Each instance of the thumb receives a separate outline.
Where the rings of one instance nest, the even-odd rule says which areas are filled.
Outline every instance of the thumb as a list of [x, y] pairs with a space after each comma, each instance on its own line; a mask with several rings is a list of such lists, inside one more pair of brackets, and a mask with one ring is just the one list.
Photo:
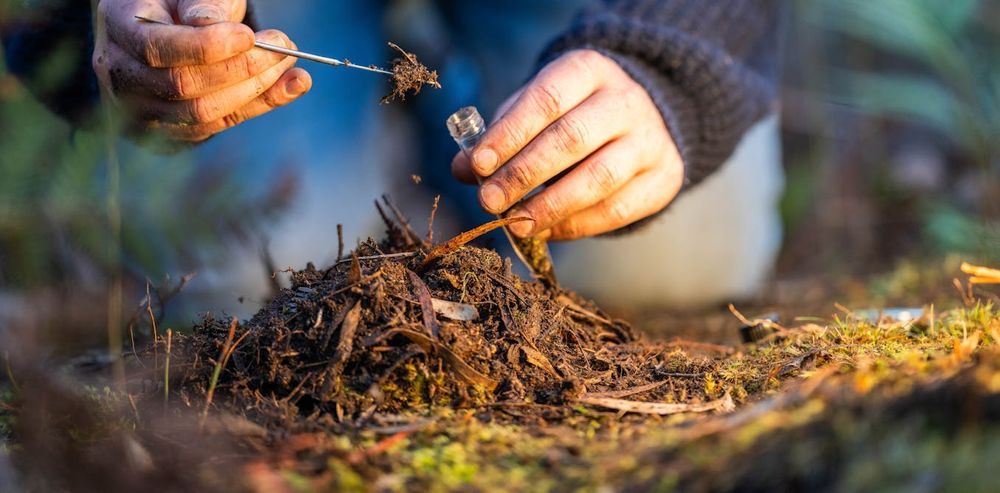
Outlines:
[[178, 0], [178, 16], [182, 24], [196, 27], [200, 27], [223, 22], [242, 22], [246, 14], [247, 8], [247, 0]]

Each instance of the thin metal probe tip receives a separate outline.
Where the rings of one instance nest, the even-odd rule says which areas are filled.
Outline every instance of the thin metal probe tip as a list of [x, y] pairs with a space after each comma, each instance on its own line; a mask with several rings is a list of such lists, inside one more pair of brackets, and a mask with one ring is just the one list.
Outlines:
[[[343, 61], [336, 59], [317, 55], [274, 45], [257, 41], [254, 46], [258, 48], [282, 54], [320, 63], [336, 66], [342, 66], [392, 76], [394, 73], [374, 66], [365, 66]], [[136, 15], [135, 18], [142, 21], [162, 25], [171, 25], [173, 24]]]

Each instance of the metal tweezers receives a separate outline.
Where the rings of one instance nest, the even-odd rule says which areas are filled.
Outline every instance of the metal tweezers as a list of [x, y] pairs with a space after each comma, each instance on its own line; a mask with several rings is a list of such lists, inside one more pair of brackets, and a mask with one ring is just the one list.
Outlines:
[[[308, 53], [274, 45], [257, 41], [254, 46], [258, 48], [282, 54], [329, 65], [342, 66], [392, 76], [392, 72], [373, 66], [368, 66], [358, 65], [350, 62]], [[173, 24], [140, 16], [135, 16], [136, 19], [145, 22], [162, 25], [175, 25]]]

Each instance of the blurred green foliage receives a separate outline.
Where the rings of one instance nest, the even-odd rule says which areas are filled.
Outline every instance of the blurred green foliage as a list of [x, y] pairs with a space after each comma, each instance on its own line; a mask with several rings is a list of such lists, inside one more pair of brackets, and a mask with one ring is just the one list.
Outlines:
[[813, 237], [799, 242], [799, 258], [824, 257], [819, 263], [857, 266], [863, 270], [898, 255], [956, 253], [986, 260], [1000, 259], [1000, 56], [1000, 2], [979, 0], [805, 0], [794, 3], [787, 63], [792, 74], [786, 82], [786, 120], [791, 121], [792, 148], [785, 151], [789, 159], [788, 192], [782, 205], [784, 217], [796, 235]]
[[[108, 211], [109, 177], [107, 136], [99, 123], [74, 129], [43, 107], [4, 69], [0, 55], [0, 244], [0, 289], [37, 287], [59, 282], [100, 281], [121, 260], [124, 273], [137, 280], [182, 274], [226, 252], [234, 240], [245, 242], [253, 236], [287, 204], [296, 189], [294, 175], [279, 176], [268, 190], [252, 194], [238, 177], [235, 162], [200, 163], [189, 153], [162, 158], [125, 142], [118, 142], [118, 174], [122, 229], [119, 243], [114, 238]], [[66, 75], [65, 63], [57, 56], [49, 59], [38, 77], [55, 82]]]
[[909, 64], [869, 67], [865, 70], [849, 67], [834, 67], [834, 77], [831, 81], [831, 94], [841, 102], [873, 115], [897, 117], [929, 125], [967, 152], [978, 163], [984, 166], [997, 166], [1000, 143], [996, 137], [1000, 134], [1000, 40], [995, 25], [981, 15], [984, 8], [980, 0], [824, 0], [817, 2], [804, 2], [807, 18], [825, 29], [865, 42], [891, 56], [905, 59]]

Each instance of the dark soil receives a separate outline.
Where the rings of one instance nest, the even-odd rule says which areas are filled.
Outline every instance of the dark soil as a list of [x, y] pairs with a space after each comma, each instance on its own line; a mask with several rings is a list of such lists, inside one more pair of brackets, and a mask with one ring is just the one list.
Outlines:
[[[511, 263], [492, 251], [464, 245], [423, 266], [431, 246], [412, 232], [405, 220], [390, 221], [386, 240], [363, 242], [350, 256], [323, 270], [311, 266], [292, 274], [292, 288], [284, 290], [249, 321], [238, 326], [234, 334], [236, 346], [221, 375], [216, 402], [267, 426], [289, 428], [330, 428], [378, 413], [395, 413], [441, 407], [489, 407], [497, 403], [566, 404], [583, 396], [626, 397], [630, 399], [666, 401], [678, 388], [692, 383], [690, 399], [696, 403], [702, 400], [700, 375], [676, 374], [679, 368], [692, 373], [692, 359], [675, 355], [667, 346], [642, 341], [625, 322], [613, 320], [591, 303], [569, 292], [549, 288], [511, 274]], [[193, 401], [203, 401], [210, 377], [226, 343], [230, 320], [209, 320], [176, 345], [192, 362], [183, 387]], [[444, 300], [479, 312], [474, 320], [453, 320], [433, 309]]]
[[438, 73], [421, 64], [415, 55], [404, 50], [390, 41], [389, 46], [400, 53], [400, 57], [393, 60], [392, 65], [393, 79], [392, 77], [393, 88], [391, 92], [381, 99], [381, 103], [386, 104], [396, 100], [404, 101], [408, 92], [415, 95], [420, 93], [425, 84], [440, 89], [441, 85], [438, 80]]

